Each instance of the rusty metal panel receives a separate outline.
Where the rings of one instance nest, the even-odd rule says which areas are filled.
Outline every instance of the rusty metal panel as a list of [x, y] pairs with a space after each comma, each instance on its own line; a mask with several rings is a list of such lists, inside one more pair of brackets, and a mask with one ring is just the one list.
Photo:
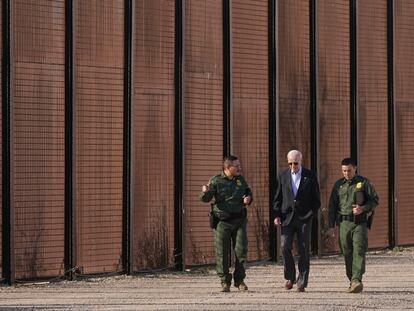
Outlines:
[[133, 191], [134, 195], [133, 242], [134, 259], [133, 270], [157, 268], [171, 266], [174, 262], [173, 252], [174, 248], [174, 33], [174, 1], [152, 0], [137, 0], [135, 4], [135, 32], [134, 61], [133, 130]]
[[198, 199], [202, 184], [207, 183], [212, 176], [220, 172], [223, 153], [223, 46], [222, 0], [193, 0], [185, 2], [185, 33], [184, 60], [185, 58], [183, 85], [184, 121], [184, 168], [184, 215], [183, 219], [184, 235], [183, 247], [185, 264], [192, 264], [209, 263], [214, 262], [213, 233], [209, 226], [207, 215], [209, 206]]
[[369, 179], [374, 185], [380, 199], [380, 204], [376, 212], [373, 227], [369, 232], [369, 247], [375, 248], [388, 246], [388, 169], [388, 118], [387, 67], [387, 0], [368, 0], [358, 2], [358, 27], [357, 31], [358, 39], [358, 111], [359, 115], [358, 128], [358, 172]]
[[16, 279], [34, 278], [63, 275], [64, 237], [64, 39], [64, 1], [48, 1], [42, 0], [30, 1], [18, 0], [13, 2], [13, 19], [14, 39], [12, 49], [14, 60], [12, 65], [14, 110], [12, 130], [14, 133], [13, 154], [14, 191], [12, 199], [15, 207], [15, 245]]
[[124, 32], [124, 12], [123, 1], [109, 0], [93, 0], [89, 1], [74, 1], [74, 29], [75, 89], [74, 93], [75, 111], [75, 185], [77, 237], [76, 264], [82, 267], [85, 274], [92, 273], [121, 271], [122, 233], [122, 184], [123, 162], [123, 94], [124, 50], [123, 46]]
[[243, 168], [243, 173], [252, 188], [255, 200], [248, 210], [248, 229], [249, 247], [248, 260], [255, 260], [268, 258], [269, 199], [268, 160], [269, 155], [268, 128], [268, 69], [268, 0], [257, 0], [253, 2], [248, 0], [231, 0], [232, 58], [232, 127], [231, 131], [232, 139], [232, 152], [239, 157]]
[[287, 161], [286, 156], [289, 150], [297, 149], [302, 152], [304, 160], [304, 166], [310, 168], [311, 138], [310, 91], [310, 49], [309, 0], [294, 0], [292, 1], [278, 1], [278, 23], [277, 27], [278, 41], [278, 71], [277, 75], [278, 87], [278, 157], [280, 165], [279, 169], [283, 170], [287, 168]]
[[321, 252], [326, 253], [338, 251], [337, 238], [333, 238], [326, 235], [327, 223], [327, 210], [329, 198], [333, 184], [338, 179], [342, 177], [340, 164], [343, 157], [350, 156], [350, 119], [349, 115], [350, 105], [350, 27], [349, 2], [340, 0], [318, 1], [317, 8], [318, 15], [317, 20], [317, 36], [318, 90], [319, 146], [319, 174], [321, 193], [322, 223], [322, 239]]
[[396, 0], [395, 3], [395, 107], [396, 137], [396, 188], [395, 192], [396, 196], [396, 245], [414, 244], [414, 211], [412, 207], [414, 199], [414, 192], [411, 188], [414, 183], [414, 90], [414, 39], [412, 30], [414, 26], [414, 3], [410, 1]]

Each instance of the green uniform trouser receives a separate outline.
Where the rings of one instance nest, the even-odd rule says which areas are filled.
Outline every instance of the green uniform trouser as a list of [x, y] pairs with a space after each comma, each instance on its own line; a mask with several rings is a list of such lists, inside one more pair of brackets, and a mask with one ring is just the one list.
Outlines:
[[365, 267], [366, 253], [368, 245], [368, 238], [367, 227], [366, 223], [356, 224], [353, 222], [345, 220], [341, 222], [339, 230], [339, 241], [340, 247], [345, 259], [346, 271], [347, 276], [350, 281], [359, 280], [357, 281], [362, 281], [362, 277], [365, 272]]
[[217, 273], [220, 278], [222, 283], [226, 283], [231, 284], [232, 276], [229, 272], [229, 258], [231, 243], [232, 241], [235, 257], [234, 282], [239, 283], [243, 281], [246, 275], [245, 272], [245, 268], [247, 261], [247, 233], [246, 228], [247, 222], [247, 218], [240, 218], [227, 221], [219, 221], [219, 222], [215, 231], [215, 242], [216, 264], [216, 269]]

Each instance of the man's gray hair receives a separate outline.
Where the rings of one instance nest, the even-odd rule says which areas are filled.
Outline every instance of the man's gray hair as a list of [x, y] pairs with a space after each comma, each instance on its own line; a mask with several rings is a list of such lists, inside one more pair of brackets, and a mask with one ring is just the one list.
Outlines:
[[302, 161], [302, 153], [300, 151], [296, 150], [292, 150], [288, 152], [287, 157], [288, 158], [290, 157], [288, 156], [296, 157], [294, 156], [299, 155], [300, 161]]

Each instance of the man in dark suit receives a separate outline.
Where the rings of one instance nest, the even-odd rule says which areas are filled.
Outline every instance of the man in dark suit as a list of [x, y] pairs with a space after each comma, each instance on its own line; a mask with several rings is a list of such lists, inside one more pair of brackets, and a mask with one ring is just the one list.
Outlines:
[[[308, 282], [310, 261], [309, 252], [310, 236], [313, 216], [318, 214], [317, 212], [320, 207], [320, 198], [319, 185], [315, 174], [302, 166], [302, 155], [300, 151], [296, 150], [291, 150], [287, 155], [289, 168], [281, 173], [278, 177], [276, 192], [273, 204], [274, 225], [281, 226], [281, 241], [282, 253], [284, 261], [284, 276], [286, 280], [285, 287], [288, 290], [292, 289], [294, 283], [297, 282], [297, 292], [304, 292]], [[294, 233], [297, 235], [298, 247], [299, 254], [298, 267], [299, 273], [296, 278], [295, 262], [292, 253], [292, 245]]]

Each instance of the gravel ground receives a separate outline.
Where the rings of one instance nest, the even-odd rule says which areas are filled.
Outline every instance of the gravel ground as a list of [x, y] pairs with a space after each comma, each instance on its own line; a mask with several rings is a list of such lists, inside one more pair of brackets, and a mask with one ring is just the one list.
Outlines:
[[414, 248], [405, 248], [398, 251], [384, 251], [368, 253], [367, 271], [364, 277], [364, 291], [359, 294], [349, 294], [345, 292], [349, 284], [345, 274], [343, 258], [339, 256], [312, 258], [309, 284], [306, 293], [299, 293], [294, 290], [286, 291], [283, 287], [283, 267], [279, 264], [268, 263], [249, 266], [246, 281], [250, 289], [246, 292], [240, 292], [233, 287], [230, 293], [220, 293], [218, 280], [213, 269], [206, 267], [180, 273], [159, 273], [135, 276], [120, 276], [48, 283], [40, 283], [0, 287], [0, 310], [375, 310], [414, 310]]

